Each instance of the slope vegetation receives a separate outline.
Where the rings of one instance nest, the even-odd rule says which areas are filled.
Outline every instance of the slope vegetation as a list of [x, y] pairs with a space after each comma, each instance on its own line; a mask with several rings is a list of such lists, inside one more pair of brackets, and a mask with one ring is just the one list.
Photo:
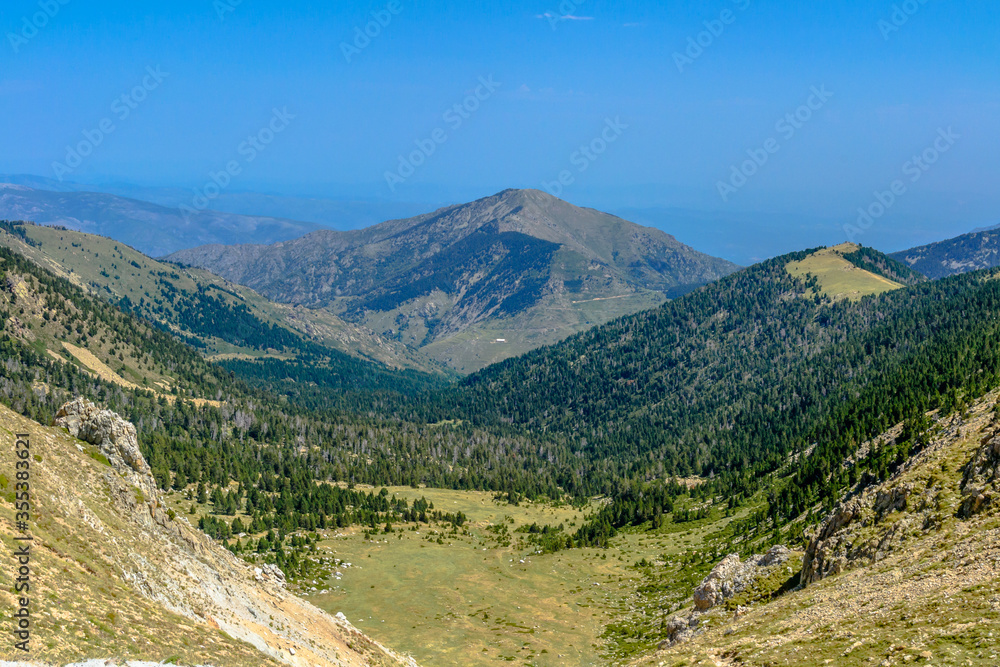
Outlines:
[[[676, 665], [705, 664], [758, 666], [780, 664], [812, 665], [925, 664], [997, 665], [1000, 618], [1000, 596], [996, 595], [1000, 572], [1000, 508], [995, 501], [1000, 453], [996, 446], [998, 429], [997, 394], [993, 392], [957, 413], [930, 415], [922, 447], [881, 484], [863, 478], [806, 539], [806, 561], [793, 593], [775, 587], [760, 591], [756, 603], [734, 615], [736, 600], [699, 618], [700, 634], [632, 663], [636, 665]], [[862, 446], [861, 453], [889, 448], [903, 436], [903, 424]], [[990, 500], [970, 503], [981, 496]]]
[[362, 359], [375, 361], [391, 367], [441, 372], [439, 365], [397, 343], [391, 342], [367, 329], [347, 322], [327, 311], [274, 303], [245, 287], [229, 282], [200, 269], [181, 269], [152, 259], [122, 243], [106, 238], [65, 229], [2, 221], [0, 225], [0, 244], [20, 253], [42, 267], [96, 295], [118, 304], [165, 329], [212, 358], [292, 357], [310, 345], [327, 347]]
[[[653, 311], [623, 318], [550, 347], [492, 367], [472, 376], [448, 396], [454, 415], [481, 425], [510, 425], [564, 439], [571, 451], [581, 452], [581, 467], [592, 461], [594, 477], [712, 476], [726, 481], [720, 490], [738, 495], [756, 488], [755, 477], [785, 465], [788, 456], [826, 438], [838, 449], [885, 429], [889, 424], [948, 400], [963, 389], [982, 392], [998, 376], [997, 351], [992, 342], [1000, 303], [1000, 285], [990, 277], [977, 274], [899, 289], [855, 301], [825, 296], [816, 276], [798, 280], [785, 268], [816, 253], [799, 253], [757, 265]], [[794, 506], [816, 491], [814, 470], [801, 477], [801, 497], [786, 500]], [[817, 458], [816, 466], [830, 465], [828, 452]]]
[[902, 287], [903, 285], [859, 266], [849, 260], [846, 256], [858, 251], [859, 247], [851, 243], [818, 251], [801, 260], [790, 262], [786, 268], [791, 275], [801, 279], [814, 276], [818, 284], [817, 292], [824, 297], [835, 300], [847, 299], [856, 301], [866, 296], [882, 294]]
[[895, 253], [890, 256], [930, 278], [936, 279], [982, 269], [1000, 267], [1000, 229], [989, 229], [964, 235], [951, 239]]

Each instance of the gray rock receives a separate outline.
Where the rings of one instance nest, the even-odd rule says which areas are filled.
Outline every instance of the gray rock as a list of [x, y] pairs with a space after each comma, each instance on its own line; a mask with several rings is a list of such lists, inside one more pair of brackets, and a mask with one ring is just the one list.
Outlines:
[[969, 518], [986, 510], [993, 504], [997, 494], [997, 485], [1000, 480], [1000, 435], [985, 439], [966, 467], [961, 486], [962, 493], [964, 498], [958, 514], [963, 518]]
[[86, 399], [78, 398], [60, 407], [54, 422], [55, 426], [64, 428], [74, 437], [97, 446], [115, 470], [126, 476], [150, 498], [156, 497], [158, 493], [150, 468], [140, 450], [135, 426], [110, 410], [102, 410]]
[[[858, 539], [859, 535], [868, 527], [881, 524], [890, 515], [908, 510], [914, 490], [910, 484], [901, 484], [891, 488], [878, 487], [865, 490], [860, 496], [840, 504], [817, 528], [810, 539], [803, 562], [800, 584], [805, 586], [845, 571], [858, 563], [872, 563], [880, 561], [897, 549], [906, 539], [917, 520], [915, 516], [906, 515], [885, 528], [874, 537]], [[923, 525], [925, 518], [921, 516], [919, 523]]]
[[711, 572], [695, 590], [693, 595], [697, 611], [704, 612], [739, 594], [751, 586], [758, 579], [766, 574], [765, 570], [788, 561], [792, 553], [788, 548], [780, 545], [772, 548], [767, 554], [751, 556], [746, 562], [741, 562], [739, 554], [732, 554], [725, 557]]
[[697, 613], [688, 618], [678, 617], [671, 618], [666, 624], [666, 633], [667, 639], [661, 642], [658, 648], [661, 650], [685, 641], [695, 635], [699, 623], [699, 619]]

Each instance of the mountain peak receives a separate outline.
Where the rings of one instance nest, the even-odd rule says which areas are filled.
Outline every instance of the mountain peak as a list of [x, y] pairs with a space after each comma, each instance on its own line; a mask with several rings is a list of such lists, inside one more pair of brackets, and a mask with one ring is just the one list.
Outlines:
[[406, 220], [395, 220], [354, 232], [319, 231], [299, 239], [269, 246], [197, 248], [173, 254], [169, 260], [205, 268], [283, 303], [332, 308], [348, 320], [421, 350], [459, 371], [469, 371], [558, 340], [619, 316], [646, 309], [739, 269], [734, 264], [699, 253], [659, 230], [641, 226], [593, 209], [578, 207], [539, 190], [508, 189], [493, 195]]
[[542, 190], [529, 188], [525, 189], [509, 188], [485, 199], [494, 200], [512, 205], [535, 205], [543, 207], [555, 206], [581, 210], [582, 208]]

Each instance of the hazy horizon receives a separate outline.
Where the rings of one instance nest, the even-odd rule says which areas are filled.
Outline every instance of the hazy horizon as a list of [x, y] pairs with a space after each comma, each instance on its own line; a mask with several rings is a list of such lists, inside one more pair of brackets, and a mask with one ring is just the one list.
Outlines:
[[[434, 206], [468, 201], [511, 187], [544, 189], [571, 202], [620, 214], [631, 211], [696, 248], [743, 263], [800, 247], [835, 244], [849, 238], [891, 252], [1000, 222], [1000, 196], [994, 192], [1000, 100], [994, 3], [976, 2], [953, 7], [918, 0], [809, 6], [741, 0], [704, 3], [513, 2], [489, 11], [456, 3], [364, 2], [335, 7], [228, 0], [187, 0], [169, 5], [15, 1], [4, 14], [5, 70], [0, 79], [6, 125], [19, 128], [0, 149], [0, 171], [106, 186], [180, 188], [215, 205], [224, 193], [248, 193], [372, 202], [379, 208]], [[883, 211], [855, 234], [861, 210]], [[204, 197], [219, 182], [221, 195]]]

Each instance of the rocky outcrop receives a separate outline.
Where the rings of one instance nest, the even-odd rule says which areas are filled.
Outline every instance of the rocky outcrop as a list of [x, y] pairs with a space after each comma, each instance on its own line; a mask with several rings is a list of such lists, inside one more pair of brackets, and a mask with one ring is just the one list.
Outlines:
[[659, 648], [664, 649], [682, 642], [692, 637], [697, 633], [700, 622], [699, 614], [696, 613], [687, 618], [679, 617], [670, 618], [666, 625], [666, 635], [667, 639], [660, 643]]
[[986, 438], [966, 467], [961, 487], [963, 499], [958, 515], [963, 518], [969, 518], [986, 510], [995, 502], [998, 494], [997, 484], [1000, 479], [1000, 435], [994, 435]]
[[286, 587], [286, 576], [282, 570], [275, 564], [264, 564], [263, 566], [254, 568], [254, 577], [256, 582], [270, 582], [283, 588]]
[[970, 425], [957, 416], [940, 422], [940, 433], [928, 447], [905, 463], [888, 483], [870, 486], [855, 497], [842, 502], [818, 527], [808, 543], [800, 583], [805, 586], [860, 565], [866, 565], [884, 560], [889, 554], [904, 547], [906, 541], [940, 525], [945, 514], [953, 514], [962, 519], [969, 519], [991, 508], [1000, 496], [1000, 434], [992, 417], [980, 416], [974, 428], [988, 427], [991, 434], [984, 437], [964, 468], [964, 474], [960, 485], [961, 499], [958, 504], [942, 505], [940, 481], [915, 485], [899, 481], [908, 471], [932, 458], [943, 448], [962, 441]]
[[[718, 564], [694, 591], [695, 610], [687, 616], [679, 616], [669, 619], [665, 624], [666, 638], [658, 647], [664, 649], [689, 639], [699, 632], [702, 615], [727, 601], [749, 590], [766, 577], [774, 574], [777, 568], [784, 565], [793, 557], [794, 553], [786, 547], [780, 545], [771, 548], [766, 554], [753, 556], [742, 562], [738, 554], [728, 555]], [[745, 609], [740, 605], [736, 611], [737, 615], [744, 613]]]
[[112, 411], [101, 409], [86, 399], [78, 398], [60, 407], [54, 422], [55, 426], [65, 428], [72, 436], [96, 446], [118, 472], [123, 474], [149, 498], [154, 498], [158, 493], [156, 484], [149, 467], [139, 447], [135, 426]]
[[732, 597], [736, 592], [735, 587], [743, 585], [743, 565], [738, 554], [731, 554], [712, 570], [708, 576], [695, 590], [693, 595], [696, 609], [700, 611], [705, 611], [721, 603], [728, 597]]
[[907, 510], [913, 490], [907, 483], [887, 490], [882, 488], [869, 489], [858, 497], [841, 504], [822, 522], [811, 538], [804, 558], [800, 584], [804, 586], [841, 572], [859, 562], [869, 563], [878, 562], [899, 546], [916, 520], [914, 515], [906, 515], [883, 531], [872, 531], [873, 527], [882, 523], [888, 515]]
[[788, 548], [779, 545], [774, 547], [764, 555], [755, 555], [742, 563], [738, 554], [731, 554], [720, 562], [694, 591], [695, 608], [699, 611], [704, 612], [743, 592], [765, 575], [767, 570], [788, 561], [793, 553]]

